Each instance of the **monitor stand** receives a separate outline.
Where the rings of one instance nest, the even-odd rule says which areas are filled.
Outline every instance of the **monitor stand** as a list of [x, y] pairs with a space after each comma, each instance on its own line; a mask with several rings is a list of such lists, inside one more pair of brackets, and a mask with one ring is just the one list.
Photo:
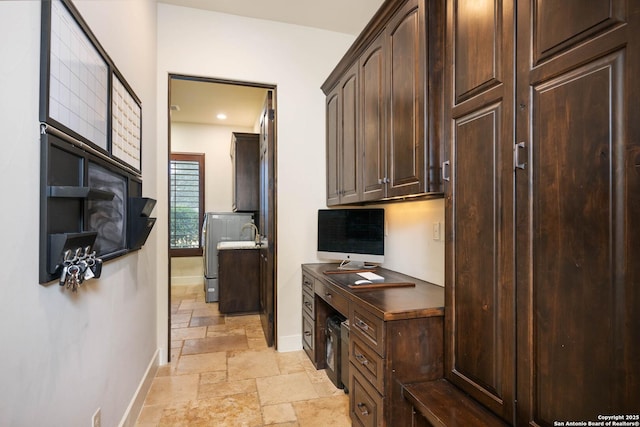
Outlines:
[[361, 261], [345, 260], [343, 260], [338, 267], [338, 270], [365, 270], [374, 269], [377, 267], [374, 265], [368, 265]]

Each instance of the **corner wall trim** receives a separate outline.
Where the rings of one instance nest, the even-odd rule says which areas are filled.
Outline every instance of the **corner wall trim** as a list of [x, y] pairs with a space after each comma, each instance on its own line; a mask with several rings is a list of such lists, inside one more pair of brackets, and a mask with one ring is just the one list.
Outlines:
[[143, 407], [144, 401], [151, 386], [152, 382], [156, 375], [159, 365], [159, 359], [160, 349], [156, 349], [156, 350], [138, 387], [132, 398], [130, 403], [124, 414], [122, 419], [119, 424], [119, 427], [134, 427]]

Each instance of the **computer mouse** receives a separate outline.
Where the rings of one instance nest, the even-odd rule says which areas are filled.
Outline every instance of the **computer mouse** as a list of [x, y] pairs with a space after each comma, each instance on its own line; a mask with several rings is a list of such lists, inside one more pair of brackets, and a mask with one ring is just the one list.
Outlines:
[[370, 280], [362, 279], [354, 282], [355, 285], [367, 284], [371, 284], [372, 282]]

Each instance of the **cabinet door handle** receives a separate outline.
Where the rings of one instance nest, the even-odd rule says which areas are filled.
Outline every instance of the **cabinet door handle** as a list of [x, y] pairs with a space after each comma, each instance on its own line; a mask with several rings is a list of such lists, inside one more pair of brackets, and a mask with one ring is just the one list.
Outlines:
[[360, 411], [361, 415], [365, 416], [369, 415], [369, 411], [367, 407], [364, 403], [361, 402], [357, 404], [357, 407]]
[[448, 160], [442, 163], [442, 179], [445, 181], [450, 182], [450, 161]]
[[361, 365], [366, 365], [369, 363], [367, 359], [362, 354], [358, 353], [355, 356], [355, 357]]
[[514, 169], [520, 169], [524, 170], [526, 166], [527, 162], [520, 162], [520, 152], [521, 150], [526, 148], [525, 142], [520, 142], [514, 145]]

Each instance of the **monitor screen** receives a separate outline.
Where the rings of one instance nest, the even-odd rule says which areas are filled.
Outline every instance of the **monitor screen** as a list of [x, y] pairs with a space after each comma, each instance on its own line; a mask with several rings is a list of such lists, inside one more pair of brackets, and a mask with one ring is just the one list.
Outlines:
[[317, 249], [319, 258], [350, 262], [349, 266], [353, 268], [361, 268], [365, 267], [364, 263], [384, 263], [384, 209], [320, 209], [318, 213], [318, 244]]

